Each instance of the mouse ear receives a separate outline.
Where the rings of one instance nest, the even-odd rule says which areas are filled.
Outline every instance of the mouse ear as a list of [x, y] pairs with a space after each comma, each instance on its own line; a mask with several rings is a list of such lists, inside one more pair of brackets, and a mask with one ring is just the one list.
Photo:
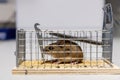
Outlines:
[[57, 45], [60, 45], [64, 43], [64, 40], [58, 40], [57, 43]]
[[73, 42], [69, 40], [65, 40], [65, 43], [71, 43]]
[[71, 43], [71, 41], [69, 40], [58, 40], [57, 43], [57, 45], [63, 45], [61, 44]]

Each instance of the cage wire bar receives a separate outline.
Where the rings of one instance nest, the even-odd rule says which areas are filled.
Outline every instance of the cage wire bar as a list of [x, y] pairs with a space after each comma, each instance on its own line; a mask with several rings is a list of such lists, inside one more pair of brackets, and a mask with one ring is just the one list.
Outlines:
[[26, 50], [25, 45], [26, 44], [25, 41], [26, 43], [25, 38], [25, 32], [22, 28], [19, 33], [19, 30], [17, 33], [17, 41], [16, 39], [17, 43], [17, 46], [16, 51], [17, 49], [16, 54], [17, 52], [16, 59], [16, 66], [19, 67], [19, 64], [23, 61], [25, 61], [25, 48]]

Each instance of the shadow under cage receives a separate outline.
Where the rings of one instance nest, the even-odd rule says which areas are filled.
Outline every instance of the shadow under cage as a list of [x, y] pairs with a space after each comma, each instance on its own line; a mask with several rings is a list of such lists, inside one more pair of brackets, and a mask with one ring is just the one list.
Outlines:
[[34, 27], [36, 29], [34, 30], [25, 30], [23, 29], [17, 30], [17, 39], [16, 62], [16, 67], [17, 68], [13, 69], [13, 74], [28, 74], [47, 73], [68, 73], [91, 74], [119, 74], [120, 72], [120, 71], [119, 67], [118, 67], [112, 63], [112, 51], [113, 31], [113, 22], [111, 5], [109, 4], [108, 4], [103, 8], [104, 12], [104, 21], [103, 30], [51, 30], [53, 31], [46, 30], [42, 30], [37, 27], [40, 24], [36, 23]]

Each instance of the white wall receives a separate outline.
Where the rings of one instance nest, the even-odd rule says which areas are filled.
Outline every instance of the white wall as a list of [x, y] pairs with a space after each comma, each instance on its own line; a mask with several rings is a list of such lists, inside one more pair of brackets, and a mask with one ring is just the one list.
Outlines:
[[8, 0], [8, 2], [3, 4], [1, 2], [0, 5], [0, 22], [4, 22], [8, 20], [8, 18], [12, 15], [15, 10], [15, 0]]
[[101, 29], [102, 28], [103, 18], [103, 13], [102, 9], [104, 2], [104, 0], [85, 0], [17, 0], [17, 27], [33, 27], [34, 23], [39, 22], [41, 24], [41, 28], [48, 29], [80, 29], [80, 26], [85, 27], [87, 26], [87, 28], [91, 29], [91, 27], [93, 27], [97, 26], [97, 29]]

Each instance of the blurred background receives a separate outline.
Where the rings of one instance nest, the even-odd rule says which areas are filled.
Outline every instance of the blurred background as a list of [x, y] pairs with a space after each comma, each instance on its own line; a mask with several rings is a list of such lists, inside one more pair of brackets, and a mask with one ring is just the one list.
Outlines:
[[0, 0], [0, 40], [6, 40], [11, 39], [15, 39], [15, 35], [16, 23], [16, 19], [15, 21], [16, 17], [15, 2], [17, 0]]
[[[17, 3], [16, 5], [16, 0], [0, 0], [0, 40], [2, 40], [15, 39], [15, 36], [16, 24], [17, 26], [16, 21], [16, 9], [17, 11], [16, 7]], [[114, 20], [114, 25], [116, 28], [115, 29], [118, 33], [119, 31], [118, 27], [115, 26], [119, 26], [120, 24], [120, 0], [105, 0], [106, 3], [111, 3], [113, 8], [114, 18], [115, 22]], [[120, 35], [115, 33], [117, 32], [114, 32], [114, 36], [118, 36]], [[30, 1], [31, 3], [29, 4], [34, 3], [34, 1]]]
[[[102, 80], [119, 80], [120, 78], [119, 74], [118, 76], [104, 75], [90, 75], [86, 77], [87, 76], [81, 75], [75, 75], [69, 76], [71, 75], [63, 76], [65, 78], [62, 78], [62, 76], [56, 75], [56, 77], [53, 75], [42, 75], [43, 76], [41, 79], [41, 75], [38, 76], [13, 76], [11, 73], [11, 71], [15, 65], [16, 61], [14, 53], [16, 46], [15, 36], [17, 22], [16, 19], [17, 19], [16, 16], [17, 10], [16, 5], [17, 7], [16, 1], [20, 2], [19, 1], [21, 0], [0, 0], [0, 49], [1, 53], [0, 60], [1, 65], [0, 66], [1, 71], [0, 74], [0, 79], [5, 80], [32, 80], [32, 78], [36, 78], [33, 80], [49, 80], [49, 77], [54, 80], [58, 80], [58, 79], [62, 80], [69, 79], [67, 80], [81, 79], [79, 78], [86, 80], [93, 80], [97, 79]], [[107, 0], [104, 2], [109, 3], [111, 3], [113, 8], [114, 24], [114, 46], [113, 44], [114, 49], [113, 52], [118, 54], [116, 54], [114, 55], [115, 61], [113, 61], [120, 65], [120, 56], [119, 52], [120, 46], [120, 0]], [[34, 1], [38, 1], [37, 0], [23, 0], [27, 3], [20, 3], [23, 4], [26, 6], [25, 4], [28, 4], [30, 3], [32, 7], [32, 3], [33, 4], [35, 5]], [[25, 7], [20, 8], [22, 9]], [[24, 21], [24, 18], [20, 18], [23, 19]], [[29, 1], [29, 3], [27, 2]], [[20, 27], [22, 27], [21, 25]], [[117, 44], [117, 48], [116, 46]]]
[[[16, 25], [16, 0], [0, 0], [0, 40], [2, 40], [15, 39], [15, 35]], [[107, 0], [104, 2], [109, 3], [111, 3], [112, 4], [114, 16], [115, 22], [114, 21], [115, 27], [120, 25], [120, 0]], [[116, 33], [114, 33], [115, 35], [113, 36], [117, 36]], [[117, 31], [120, 29], [116, 28]], [[33, 0], [32, 2], [34, 2]]]

